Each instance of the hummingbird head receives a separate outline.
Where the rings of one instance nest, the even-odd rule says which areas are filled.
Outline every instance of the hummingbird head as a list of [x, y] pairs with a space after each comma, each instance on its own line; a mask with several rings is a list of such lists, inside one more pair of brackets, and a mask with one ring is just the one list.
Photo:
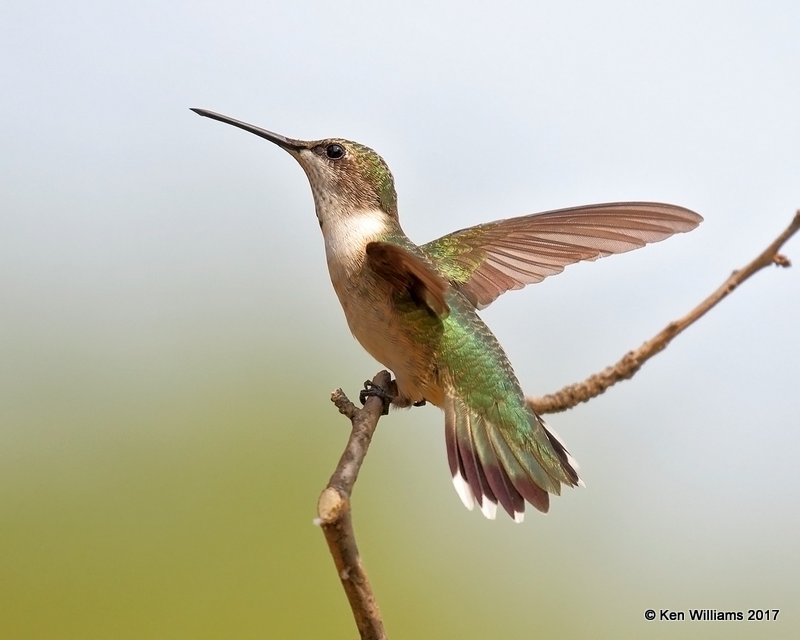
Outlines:
[[287, 151], [297, 160], [306, 173], [312, 189], [318, 218], [323, 225], [330, 216], [346, 216], [348, 212], [379, 211], [397, 221], [397, 198], [392, 175], [385, 161], [373, 150], [356, 142], [335, 138], [313, 141], [295, 140], [205, 109], [191, 109], [199, 114], [246, 130], [270, 141]]
[[397, 198], [392, 175], [385, 161], [373, 150], [359, 143], [337, 138], [301, 143], [304, 147], [297, 149], [287, 149], [298, 161], [308, 176], [318, 212], [334, 208], [343, 211], [379, 210], [391, 218], [397, 219]]

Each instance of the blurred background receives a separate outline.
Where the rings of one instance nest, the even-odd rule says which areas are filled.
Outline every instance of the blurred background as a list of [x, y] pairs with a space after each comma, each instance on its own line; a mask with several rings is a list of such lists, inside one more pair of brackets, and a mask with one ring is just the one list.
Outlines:
[[[20, 2], [4, 2], [0, 32], [3, 95], [0, 113], [0, 637], [9, 639], [274, 638], [354, 638], [356, 630], [320, 531], [312, 524], [317, 499], [345, 443], [349, 427], [328, 401], [338, 385], [351, 396], [380, 368], [351, 338], [330, 285], [308, 183], [293, 159], [264, 140], [190, 113], [189, 107], [207, 107], [297, 138], [342, 136], [374, 146], [394, 170], [404, 228], [419, 243], [478, 222], [565, 206], [628, 199], [668, 201], [690, 207], [706, 217], [700, 229], [637, 252], [582, 266], [499, 300], [482, 315], [504, 344], [528, 394], [548, 393], [608, 365], [686, 311], [764, 248], [800, 208], [800, 84], [800, 4], [788, 2], [554, 3], [392, 3]], [[796, 268], [761, 272], [626, 383], [581, 407], [549, 419], [581, 464], [587, 489], [565, 491], [545, 517], [531, 513], [523, 526], [465, 511], [449, 483], [441, 413], [432, 407], [392, 413], [380, 425], [353, 499], [358, 540], [392, 638], [444, 637], [787, 638], [800, 634], [798, 416], [800, 277]], [[646, 622], [647, 609], [781, 609], [778, 622]], [[793, 239], [784, 252], [800, 262], [800, 241]]]

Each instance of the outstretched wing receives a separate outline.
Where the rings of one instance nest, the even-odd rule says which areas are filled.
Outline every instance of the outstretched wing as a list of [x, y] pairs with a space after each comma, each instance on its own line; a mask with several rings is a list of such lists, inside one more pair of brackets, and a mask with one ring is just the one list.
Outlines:
[[662, 240], [676, 233], [691, 231], [703, 220], [701, 216], [687, 209], [669, 204], [636, 202], [591, 205], [557, 210], [487, 223], [454, 232], [421, 246], [444, 275], [452, 282], [479, 308], [485, 308], [503, 292], [539, 282], [550, 275], [560, 273], [566, 265], [628, 251]]

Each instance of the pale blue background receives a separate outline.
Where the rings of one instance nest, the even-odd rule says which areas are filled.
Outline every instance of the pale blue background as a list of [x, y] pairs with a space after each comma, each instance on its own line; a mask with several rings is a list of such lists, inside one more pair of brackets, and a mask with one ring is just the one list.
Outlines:
[[[5, 2], [0, 23], [0, 141], [0, 636], [11, 638], [354, 638], [352, 622], [319, 531], [311, 525], [316, 499], [343, 445], [347, 429], [326, 398], [340, 384], [352, 396], [379, 367], [351, 340], [326, 274], [321, 240], [305, 175], [287, 155], [265, 141], [190, 113], [189, 106], [210, 108], [295, 137], [347, 136], [375, 147], [395, 171], [404, 229], [419, 242], [485, 220], [601, 200], [648, 199], [687, 205], [707, 218], [699, 230], [642, 251], [584, 266], [500, 300], [483, 315], [503, 342], [528, 393], [543, 394], [606, 366], [684, 312], [767, 245], [800, 206], [800, 10], [795, 2], [411, 3]], [[800, 633], [798, 417], [800, 278], [796, 269], [762, 272], [643, 369], [635, 379], [568, 413], [548, 418], [579, 459], [588, 487], [555, 500], [550, 514], [517, 526], [464, 511], [449, 483], [439, 412], [433, 407], [392, 414], [382, 422], [355, 496], [356, 522], [363, 550], [392, 637], [624, 637], [789, 638]], [[645, 623], [644, 609], [781, 608], [778, 623]], [[800, 262], [797, 238], [784, 251]]]

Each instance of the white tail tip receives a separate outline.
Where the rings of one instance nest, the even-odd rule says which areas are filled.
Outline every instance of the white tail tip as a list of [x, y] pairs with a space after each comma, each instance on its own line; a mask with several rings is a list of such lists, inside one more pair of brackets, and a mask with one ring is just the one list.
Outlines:
[[453, 484], [458, 495], [465, 507], [469, 510], [473, 510], [475, 502], [471, 489], [464, 478], [457, 472], [452, 478]]
[[482, 504], [480, 505], [480, 509], [482, 513], [487, 519], [492, 520], [496, 519], [497, 507], [497, 503], [490, 501], [486, 496], [482, 496]]

